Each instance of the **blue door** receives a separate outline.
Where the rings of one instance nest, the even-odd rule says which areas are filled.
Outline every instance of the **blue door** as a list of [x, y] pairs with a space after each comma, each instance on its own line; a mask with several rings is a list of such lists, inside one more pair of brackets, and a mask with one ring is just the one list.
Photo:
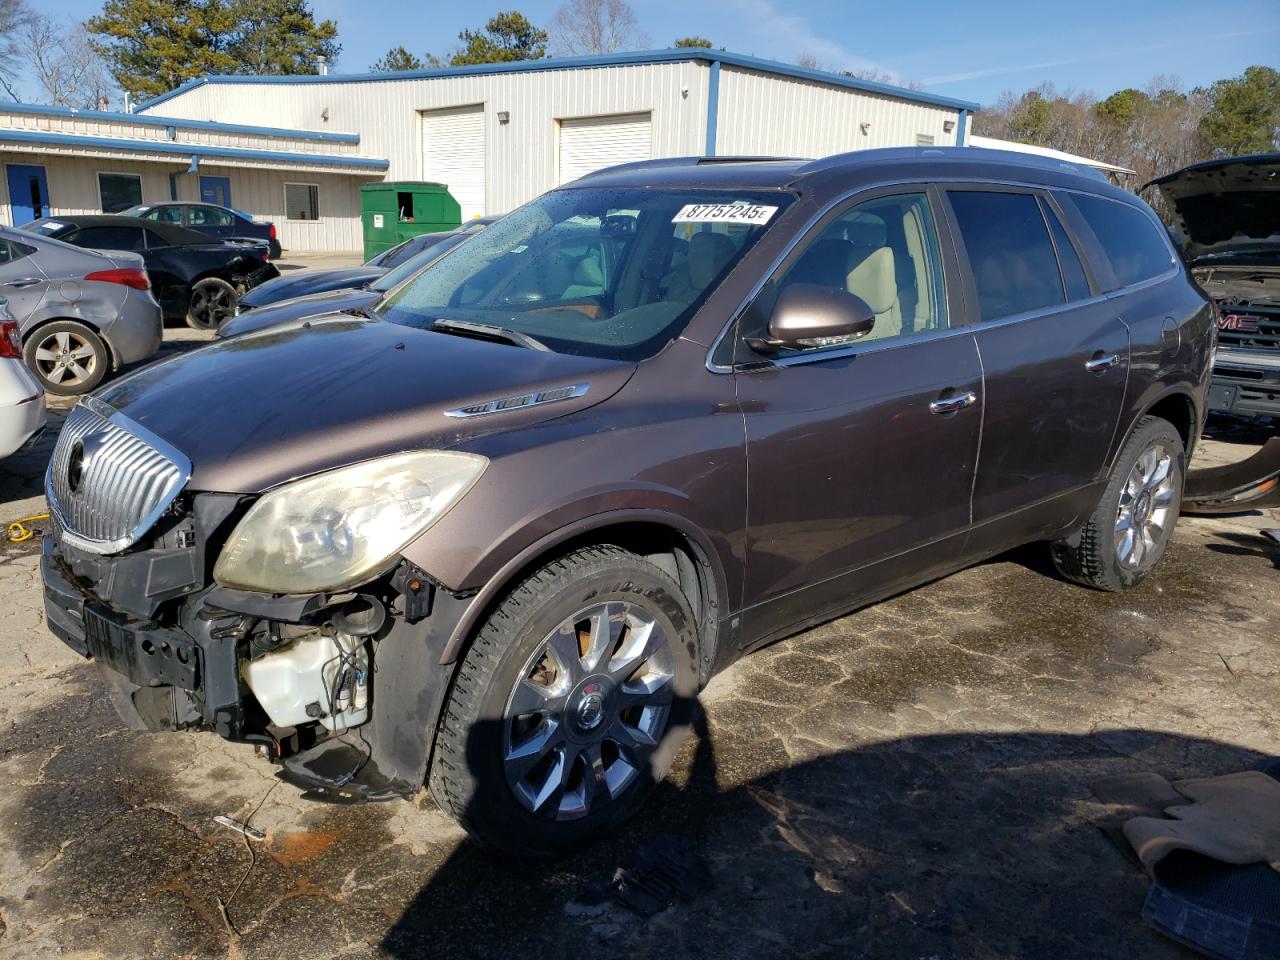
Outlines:
[[50, 214], [47, 183], [44, 165], [7, 164], [6, 168], [8, 192], [11, 211], [11, 221], [13, 226], [20, 226]]
[[205, 203], [215, 204], [226, 207], [231, 207], [231, 195], [229, 177], [202, 176], [200, 178], [200, 200]]

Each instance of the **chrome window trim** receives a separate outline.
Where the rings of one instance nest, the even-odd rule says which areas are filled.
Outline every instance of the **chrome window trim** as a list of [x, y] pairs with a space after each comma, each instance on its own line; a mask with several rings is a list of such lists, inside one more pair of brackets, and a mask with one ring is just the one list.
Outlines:
[[55, 494], [53, 472], [55, 458], [51, 456], [45, 477], [45, 493], [50, 512], [55, 518], [63, 540], [73, 546], [88, 552], [105, 555], [119, 552], [131, 546], [150, 529], [185, 487], [191, 476], [191, 463], [188, 457], [165, 440], [104, 402], [92, 396], [84, 396], [78, 402], [91, 412], [147, 444], [176, 468], [178, 472], [174, 481], [170, 483], [151, 510], [123, 537], [109, 541], [89, 539], [69, 530], [63, 509]]
[[[1100, 302], [1132, 290], [1140, 290], [1168, 280], [1179, 273], [1177, 253], [1167, 272], [1134, 284], [1095, 294], [1091, 297], [994, 320], [954, 326], [906, 338], [846, 347], [782, 358], [766, 359], [750, 364], [716, 364], [713, 359], [723, 340], [791, 253], [819, 222], [836, 208], [862, 194], [892, 187], [920, 186], [926, 188], [933, 186], [945, 191], [949, 185], [989, 185], [1014, 187], [1037, 191], [1059, 191], [1090, 196], [1133, 207], [1152, 219], [1141, 207], [1083, 189], [1027, 181], [966, 177], [916, 178], [880, 181], [849, 190], [832, 199], [804, 223], [727, 319], [706, 353], [705, 368], [713, 374], [751, 373], [780, 366], [795, 366], [804, 363], [843, 358], [943, 338], [952, 334], [1002, 326], [1077, 307]], [[1172, 251], [1172, 244], [1165, 235], [1166, 246]]]

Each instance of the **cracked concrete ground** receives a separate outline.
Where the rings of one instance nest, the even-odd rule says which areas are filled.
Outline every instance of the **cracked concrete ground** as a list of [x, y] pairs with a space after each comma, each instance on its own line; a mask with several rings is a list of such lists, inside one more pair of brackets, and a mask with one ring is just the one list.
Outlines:
[[[1145, 877], [1095, 826], [1107, 809], [1091, 799], [1090, 784], [1107, 775], [1151, 770], [1171, 779], [1250, 768], [1275, 751], [1280, 728], [1279, 556], [1256, 532], [1278, 516], [1183, 520], [1164, 564], [1150, 581], [1125, 596], [1088, 592], [1053, 578], [1036, 550], [1022, 550], [784, 641], [739, 663], [702, 694], [706, 720], [652, 800], [626, 829], [570, 859], [534, 865], [485, 856], [426, 799], [363, 807], [327, 807], [305, 802], [248, 749], [209, 736], [130, 733], [116, 718], [97, 673], [44, 631], [34, 544], [0, 550], [0, 958], [95, 957], [306, 958], [569, 956], [697, 957], [1180, 957], [1190, 955], [1140, 924]], [[617, 905], [606, 893], [614, 869], [656, 832], [690, 836], [712, 869], [714, 887], [646, 922]], [[3, 520], [33, 511], [41, 466], [36, 458], [0, 465]], [[267, 838], [258, 845], [213, 823], [219, 813], [254, 824]], [[1205, 459], [1239, 459], [1245, 445], [1207, 444]]]

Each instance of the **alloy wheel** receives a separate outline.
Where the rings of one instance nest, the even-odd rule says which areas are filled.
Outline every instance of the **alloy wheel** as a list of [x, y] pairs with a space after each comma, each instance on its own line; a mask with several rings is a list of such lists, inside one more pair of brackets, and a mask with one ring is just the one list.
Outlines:
[[229, 287], [218, 284], [198, 285], [193, 291], [189, 309], [190, 314], [201, 329], [215, 329], [224, 321], [235, 315], [236, 298], [233, 290]]
[[625, 792], [649, 766], [649, 759], [667, 729], [673, 697], [674, 657], [668, 636], [658, 621], [638, 604], [620, 600], [594, 604], [565, 619], [540, 643], [524, 666], [508, 698], [504, 718], [504, 767], [509, 785], [519, 802], [537, 817], [549, 820], [577, 820]]
[[1172, 508], [1175, 497], [1175, 456], [1161, 444], [1153, 444], [1137, 459], [1121, 491], [1114, 530], [1114, 541], [1117, 561], [1122, 569], [1133, 571], [1146, 569], [1158, 560], [1159, 548], [1172, 520]]
[[35, 361], [41, 377], [51, 384], [72, 387], [89, 381], [95, 373], [98, 361], [95, 350], [85, 337], [66, 330], [50, 334], [40, 341], [35, 352]]

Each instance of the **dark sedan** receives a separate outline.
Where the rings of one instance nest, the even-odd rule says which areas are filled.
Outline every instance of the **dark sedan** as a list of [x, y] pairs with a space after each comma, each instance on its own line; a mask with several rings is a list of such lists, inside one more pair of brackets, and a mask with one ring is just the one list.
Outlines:
[[242, 293], [280, 274], [269, 261], [267, 245], [263, 242], [215, 240], [181, 226], [119, 215], [44, 217], [20, 229], [54, 238], [86, 249], [134, 251], [142, 255], [155, 295], [167, 319], [183, 319], [194, 329], [213, 329], [233, 314]]
[[274, 223], [258, 223], [250, 214], [221, 205], [198, 202], [170, 201], [137, 205], [123, 211], [120, 215], [183, 226], [200, 233], [222, 239], [243, 239], [263, 241], [268, 244], [270, 258], [275, 261], [281, 257], [282, 250]]
[[336, 290], [363, 289], [383, 275], [424, 251], [435, 248], [442, 254], [462, 240], [493, 222], [497, 217], [476, 218], [455, 231], [430, 233], [410, 238], [398, 245], [375, 256], [358, 267], [327, 270], [306, 270], [265, 283], [241, 299], [239, 306], [242, 312], [296, 298]]

